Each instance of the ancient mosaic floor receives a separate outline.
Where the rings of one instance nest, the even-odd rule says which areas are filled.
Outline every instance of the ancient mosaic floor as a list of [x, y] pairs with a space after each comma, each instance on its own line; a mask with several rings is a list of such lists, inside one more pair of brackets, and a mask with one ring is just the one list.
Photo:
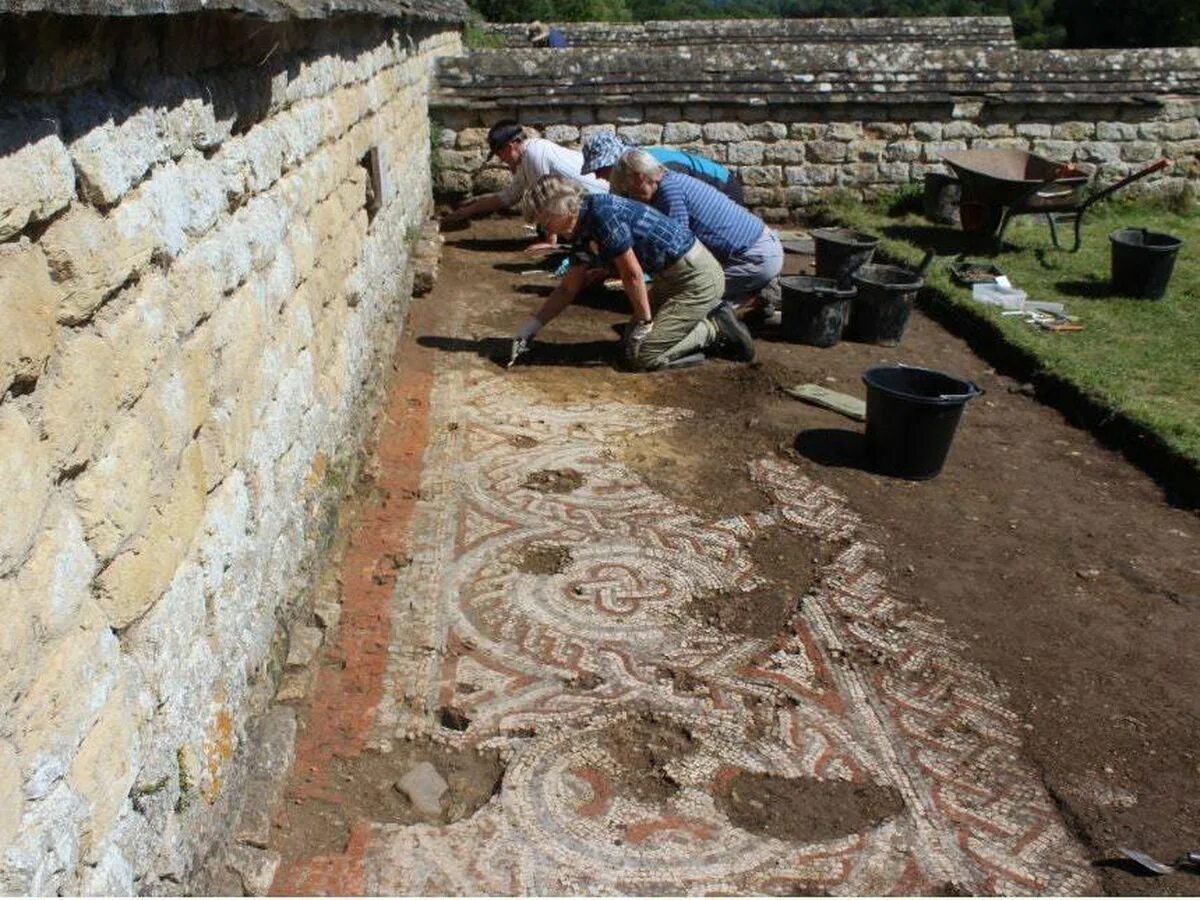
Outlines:
[[[755, 460], [750, 472], [771, 502], [757, 513], [712, 521], [650, 490], [610, 450], [621, 436], [671, 427], [675, 411], [616, 404], [545, 405], [520, 379], [478, 369], [437, 374], [430, 399], [430, 444], [412, 526], [412, 559], [395, 586], [389, 670], [370, 742], [383, 750], [410, 735], [436, 734], [450, 745], [498, 748], [508, 763], [501, 789], [480, 811], [447, 827], [371, 824], [365, 832], [365, 892], [375, 894], [585, 894], [822, 893], [854, 895], [956, 891], [1009, 894], [1070, 894], [1096, 891], [1088, 868], [1037, 777], [1020, 756], [1021, 728], [989, 677], [962, 662], [937, 622], [896, 604], [871, 562], [879, 553], [859, 536], [858, 518], [842, 499], [781, 460]], [[813, 841], [785, 840], [735, 826], [725, 811], [731, 782], [740, 772], [888, 787], [903, 801], [888, 817]], [[757, 532], [796, 529], [838, 548], [783, 635], [771, 641], [731, 635], [687, 616], [685, 605], [694, 593], [751, 592], [763, 582], [745, 548]], [[672, 790], [659, 796], [631, 789], [629, 762], [613, 752], [614, 739], [650, 720], [688, 736], [686, 748], [664, 763]], [[535, 575], [530, 558], [554, 562]]]

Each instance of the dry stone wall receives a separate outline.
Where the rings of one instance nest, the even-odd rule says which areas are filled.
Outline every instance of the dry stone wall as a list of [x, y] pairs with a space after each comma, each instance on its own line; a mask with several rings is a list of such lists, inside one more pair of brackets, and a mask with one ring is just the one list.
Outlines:
[[431, 205], [427, 101], [432, 57], [460, 51], [458, 24], [347, 15], [327, 21], [270, 23], [229, 13], [121, 19], [0, 15], [0, 489], [0, 799], [0, 892], [21, 894], [178, 893], [207, 845], [221, 835], [250, 721], [268, 702], [287, 652], [286, 627], [298, 612], [362, 441], [411, 290], [410, 252]]
[[515, 117], [552, 139], [573, 147], [597, 129], [615, 130], [638, 144], [667, 144], [706, 155], [741, 172], [749, 205], [775, 221], [802, 217], [809, 205], [834, 189], [848, 190], [869, 199], [921, 181], [928, 171], [944, 172], [943, 152], [986, 147], [1018, 147], [1076, 166], [1109, 184], [1163, 156], [1174, 162], [1166, 177], [1136, 185], [1131, 190], [1175, 191], [1200, 179], [1200, 48], [1117, 51], [1021, 51], [1009, 46], [939, 47], [927, 42], [843, 46], [830, 42], [813, 46], [781, 43], [774, 45], [682, 46], [483, 51], [441, 62], [431, 113], [442, 126], [437, 189], [448, 196], [492, 190], [508, 178], [502, 167], [484, 164], [486, 126], [502, 117]]

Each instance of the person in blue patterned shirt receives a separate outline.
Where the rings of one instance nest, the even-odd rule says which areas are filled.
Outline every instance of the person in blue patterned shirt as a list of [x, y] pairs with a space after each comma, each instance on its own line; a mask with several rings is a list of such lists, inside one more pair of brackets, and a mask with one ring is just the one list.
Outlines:
[[[591, 194], [570, 179], [548, 174], [537, 181], [524, 195], [523, 208], [527, 219], [572, 243], [575, 254], [584, 258], [585, 264], [573, 265], [534, 315], [521, 324], [514, 339], [509, 365], [528, 349], [530, 340], [574, 300], [595, 267], [615, 267], [632, 308], [632, 318], [625, 332], [625, 359], [634, 370], [653, 370], [702, 351], [717, 352], [742, 361], [752, 361], [755, 349], [748, 331], [720, 300], [725, 285], [720, 265], [689, 230], [644, 204], [605, 194]], [[653, 275], [653, 283], [648, 288], [643, 275]]]
[[693, 232], [721, 264], [725, 275], [724, 300], [736, 308], [755, 298], [777, 278], [783, 266], [783, 250], [777, 234], [760, 219], [709, 185], [684, 174], [666, 169], [652, 156], [644, 151], [635, 149], [626, 152], [619, 158], [610, 175], [613, 192], [649, 204]]

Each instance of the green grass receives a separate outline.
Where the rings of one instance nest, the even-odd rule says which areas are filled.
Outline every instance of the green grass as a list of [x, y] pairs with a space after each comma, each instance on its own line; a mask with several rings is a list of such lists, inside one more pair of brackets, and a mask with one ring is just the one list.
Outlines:
[[[1113, 201], [1095, 206], [1085, 215], [1081, 248], [1076, 254], [1055, 250], [1044, 218], [1020, 216], [1007, 229], [1003, 251], [991, 260], [1033, 300], [1060, 301], [1085, 327], [1081, 333], [1049, 333], [972, 300], [970, 290], [954, 283], [947, 270], [956, 253], [966, 250], [970, 259], [986, 261], [992, 247], [950, 227], [933, 225], [912, 210], [912, 195], [897, 202], [868, 205], [842, 197], [832, 198], [825, 211], [831, 219], [882, 237], [880, 250], [888, 256], [914, 265], [922, 257], [921, 247], [933, 247], [939, 255], [925, 281], [949, 303], [991, 321], [1008, 342], [1035, 357], [1043, 373], [1071, 382], [1105, 407], [1120, 412], [1159, 437], [1173, 450], [1200, 464], [1200, 215], [1194, 205], [1175, 203], [1156, 204]], [[1110, 262], [1109, 232], [1121, 227], [1144, 227], [1184, 239], [1166, 296], [1158, 302], [1113, 296], [1109, 292]]]

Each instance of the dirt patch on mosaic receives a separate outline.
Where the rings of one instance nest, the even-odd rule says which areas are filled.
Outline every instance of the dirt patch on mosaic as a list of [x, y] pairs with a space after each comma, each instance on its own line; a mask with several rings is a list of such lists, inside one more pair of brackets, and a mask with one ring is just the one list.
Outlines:
[[688, 727], [663, 714], [650, 711], [645, 711], [620, 721], [601, 738], [600, 745], [617, 766], [616, 781], [619, 792], [626, 793], [646, 802], [657, 803], [671, 799], [677, 792], [679, 786], [668, 771], [671, 763], [691, 755], [697, 748], [697, 743]]
[[685, 608], [686, 614], [720, 630], [762, 639], [769, 639], [783, 632], [798, 607], [796, 596], [790, 589], [780, 586], [769, 586], [746, 592], [725, 592], [694, 597]]
[[864, 831], [901, 812], [905, 808], [901, 796], [895, 788], [876, 784], [834, 780], [826, 781], [743, 772], [738, 774], [716, 798], [718, 805], [735, 826], [751, 832], [782, 840], [806, 843], [828, 840]]
[[577, 471], [570, 468], [560, 470], [541, 470], [530, 474], [523, 483], [522, 487], [545, 493], [568, 493], [577, 489], [583, 484], [583, 475]]
[[328, 798], [289, 798], [278, 815], [272, 848], [290, 860], [344, 851], [353, 823], [362, 821], [402, 824], [448, 824], [471, 816], [499, 791], [505, 768], [497, 752], [471, 749], [456, 751], [427, 740], [402, 741], [391, 753], [366, 752], [351, 759], [334, 759]]
[[516, 564], [516, 568], [520, 571], [529, 574], [545, 575], [560, 574], [570, 564], [572, 557], [570, 549], [561, 545], [536, 544], [525, 549]]

